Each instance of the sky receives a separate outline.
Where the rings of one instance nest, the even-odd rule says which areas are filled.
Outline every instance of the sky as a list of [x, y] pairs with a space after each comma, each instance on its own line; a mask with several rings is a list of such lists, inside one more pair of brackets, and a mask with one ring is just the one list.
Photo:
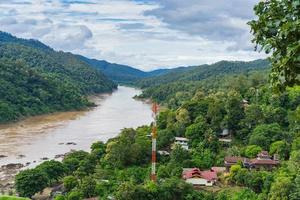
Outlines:
[[251, 39], [250, 27], [246, 24], [250, 20], [255, 19], [253, 8], [260, 0], [135, 0], [0, 0], [0, 30], [10, 33], [18, 37], [37, 39], [57, 50], [61, 50], [83, 55], [88, 57], [132, 66], [147, 71], [159, 68], [168, 68], [212, 63], [222, 60], [243, 60], [247, 61], [266, 57], [263, 53], [255, 52]]

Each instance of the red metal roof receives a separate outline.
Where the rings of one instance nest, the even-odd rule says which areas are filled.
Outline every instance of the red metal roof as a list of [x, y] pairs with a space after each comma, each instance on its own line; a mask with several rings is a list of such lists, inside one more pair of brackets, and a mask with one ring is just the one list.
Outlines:
[[203, 178], [209, 181], [216, 180], [217, 178], [217, 172], [212, 170], [200, 171], [200, 169], [196, 168], [192, 168], [194, 169], [187, 170], [183, 172], [183, 178], [185, 179], [198, 177], [199, 178]]
[[215, 180], [217, 179], [217, 175], [216, 171], [208, 170], [204, 171], [201, 171], [201, 174], [202, 178], [203, 178], [210, 181]]

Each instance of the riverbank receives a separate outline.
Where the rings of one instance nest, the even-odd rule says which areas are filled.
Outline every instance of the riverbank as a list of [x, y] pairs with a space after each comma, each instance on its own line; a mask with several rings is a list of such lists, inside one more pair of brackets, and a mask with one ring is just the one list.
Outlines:
[[[121, 86], [111, 94], [96, 95], [90, 97], [98, 106], [84, 111], [56, 113], [48, 115], [38, 116], [33, 117], [12, 124], [0, 125], [0, 155], [0, 167], [5, 165], [18, 163], [24, 165], [23, 169], [27, 167], [33, 167], [48, 159], [62, 159], [64, 154], [73, 150], [82, 150], [89, 151], [91, 144], [96, 141], [105, 141], [118, 135], [121, 129], [127, 127], [131, 127], [135, 128], [143, 125], [150, 124], [152, 120], [151, 113], [151, 105], [145, 102], [133, 99], [133, 97], [141, 92], [139, 89]], [[10, 180], [9, 183], [13, 180], [10, 176], [14, 173], [5, 173], [3, 176]], [[0, 174], [4, 174], [3, 169]]]

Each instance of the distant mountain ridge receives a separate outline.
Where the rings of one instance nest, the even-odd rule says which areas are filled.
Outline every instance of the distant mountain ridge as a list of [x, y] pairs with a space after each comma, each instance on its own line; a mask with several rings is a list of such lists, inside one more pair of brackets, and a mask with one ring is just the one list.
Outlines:
[[138, 69], [125, 65], [118, 64], [114, 63], [110, 63], [104, 60], [89, 59], [89, 58], [79, 55], [77, 55], [78, 58], [93, 67], [103, 72], [106, 76], [115, 81], [119, 83], [130, 83], [142, 78], [148, 77], [148, 73]]
[[104, 60], [91, 59], [80, 55], [77, 55], [78, 58], [97, 69], [98, 69], [103, 72], [106, 76], [118, 83], [123, 83], [127, 84], [129, 83], [133, 83], [144, 78], [152, 77], [165, 74], [172, 69], [160, 69], [147, 72], [135, 68], [127, 65], [124, 65], [115, 63], [111, 63]]
[[260, 59], [256, 60], [247, 62], [243, 61], [220, 61], [210, 65], [206, 64], [198, 66], [182, 67], [171, 69], [164, 73], [160, 75], [152, 77], [142, 79], [137, 81], [135, 84], [143, 88], [149, 87], [157, 85], [166, 84], [178, 81], [197, 81], [212, 77], [234, 74], [245, 73], [250, 71], [259, 70], [264, 70], [269, 68], [269, 62], [265, 59]]

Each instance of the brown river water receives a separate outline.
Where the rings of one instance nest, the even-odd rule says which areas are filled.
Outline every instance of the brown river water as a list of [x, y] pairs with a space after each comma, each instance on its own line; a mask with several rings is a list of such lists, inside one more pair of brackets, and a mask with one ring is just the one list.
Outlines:
[[91, 144], [96, 141], [106, 141], [110, 138], [117, 136], [121, 129], [128, 127], [136, 127], [150, 124], [152, 120], [151, 115], [151, 105], [141, 101], [135, 100], [132, 97], [140, 93], [140, 90], [128, 87], [119, 86], [119, 89], [111, 94], [106, 94], [93, 97], [93, 101], [99, 106], [87, 111], [57, 113], [29, 118], [19, 122], [6, 125], [0, 125], [0, 155], [7, 156], [0, 159], [0, 166], [12, 163], [20, 163], [25, 164], [30, 162], [29, 166], [34, 166], [42, 162], [42, 158], [54, 159], [56, 155], [63, 154], [72, 150], [89, 150]]

